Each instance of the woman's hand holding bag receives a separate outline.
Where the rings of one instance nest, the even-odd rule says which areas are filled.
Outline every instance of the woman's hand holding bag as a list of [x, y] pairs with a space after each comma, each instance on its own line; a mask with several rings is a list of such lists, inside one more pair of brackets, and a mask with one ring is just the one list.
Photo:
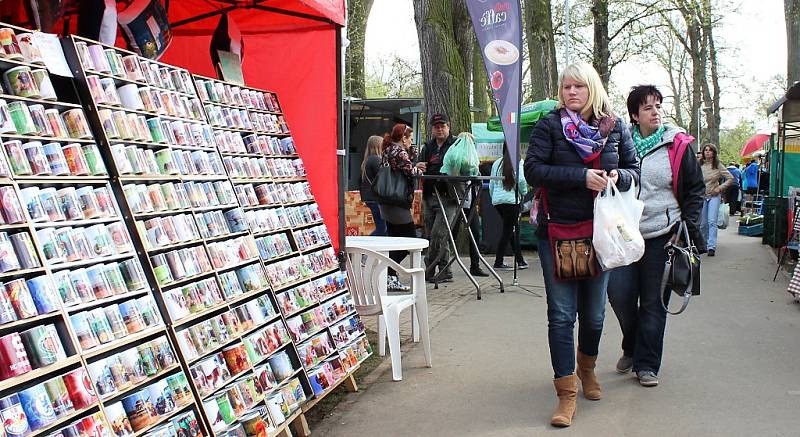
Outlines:
[[595, 198], [594, 209], [593, 244], [601, 267], [606, 270], [628, 265], [639, 260], [644, 254], [644, 240], [639, 230], [639, 224], [644, 206], [643, 202], [636, 198], [636, 188], [633, 182], [629, 190], [621, 193], [609, 178], [606, 188]]

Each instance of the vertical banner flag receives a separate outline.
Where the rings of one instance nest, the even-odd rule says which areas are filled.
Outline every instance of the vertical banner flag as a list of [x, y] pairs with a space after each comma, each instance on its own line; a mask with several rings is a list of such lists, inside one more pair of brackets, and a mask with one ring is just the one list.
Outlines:
[[493, 99], [499, 112], [505, 137], [513, 164], [514, 174], [517, 174], [520, 151], [519, 142], [519, 120], [522, 71], [522, 26], [520, 0], [465, 0], [467, 5], [482, 53], [493, 94]]

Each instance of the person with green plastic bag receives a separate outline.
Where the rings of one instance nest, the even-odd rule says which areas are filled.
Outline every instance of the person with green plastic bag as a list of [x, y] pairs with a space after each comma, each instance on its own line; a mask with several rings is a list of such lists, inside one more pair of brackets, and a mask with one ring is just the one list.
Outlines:
[[[422, 201], [424, 222], [427, 235], [430, 243], [425, 256], [426, 270], [426, 281], [432, 282], [438, 266], [440, 274], [438, 282], [451, 282], [453, 277], [450, 269], [446, 267], [450, 257], [450, 246], [447, 225], [443, 215], [447, 214], [447, 222], [452, 222], [460, 206], [447, 182], [442, 181], [424, 180], [422, 185], [423, 197]], [[432, 137], [423, 147], [416, 165], [426, 175], [440, 175], [445, 155], [451, 145], [455, 143], [456, 139], [451, 133], [449, 119], [445, 114], [437, 113], [431, 116], [429, 123]], [[439, 191], [443, 208], [439, 204], [436, 197], [434, 187]]]

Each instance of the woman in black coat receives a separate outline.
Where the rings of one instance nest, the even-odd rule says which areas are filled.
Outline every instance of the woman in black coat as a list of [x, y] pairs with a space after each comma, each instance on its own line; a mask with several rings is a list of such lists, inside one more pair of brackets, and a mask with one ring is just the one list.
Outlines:
[[[591, 243], [594, 197], [606, 187], [609, 179], [622, 191], [628, 190], [639, 174], [637, 157], [627, 125], [612, 113], [607, 94], [597, 73], [591, 65], [581, 62], [569, 66], [562, 72], [559, 82], [559, 103], [556, 109], [538, 122], [531, 136], [524, 167], [526, 180], [540, 191], [538, 247], [547, 296], [548, 314], [548, 332], [551, 360], [554, 371], [554, 385], [560, 402], [551, 419], [553, 426], [569, 426], [575, 413], [578, 377], [581, 381], [585, 398], [593, 400], [601, 399], [602, 391], [594, 372], [604, 317], [608, 272], [601, 272]], [[577, 358], [573, 335], [575, 320], [579, 318]]]

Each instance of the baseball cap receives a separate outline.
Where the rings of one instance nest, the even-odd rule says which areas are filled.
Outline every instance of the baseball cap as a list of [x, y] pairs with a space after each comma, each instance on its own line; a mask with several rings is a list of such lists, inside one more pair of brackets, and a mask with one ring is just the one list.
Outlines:
[[449, 123], [449, 119], [448, 118], [445, 114], [437, 113], [431, 116], [429, 124], [431, 125], [435, 125], [441, 123]]

